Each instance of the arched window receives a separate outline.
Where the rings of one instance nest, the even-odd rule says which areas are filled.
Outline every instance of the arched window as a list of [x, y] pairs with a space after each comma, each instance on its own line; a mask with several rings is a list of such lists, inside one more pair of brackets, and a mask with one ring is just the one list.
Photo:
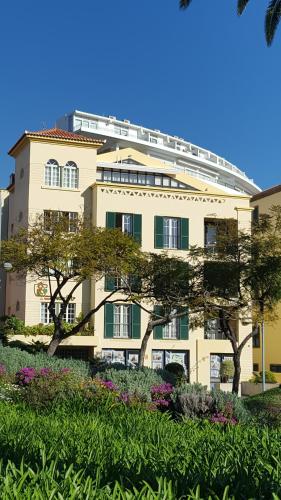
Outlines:
[[57, 161], [53, 159], [50, 159], [45, 166], [45, 185], [52, 186], [60, 186], [60, 169], [59, 165]]
[[63, 187], [76, 189], [77, 187], [78, 189], [78, 169], [76, 164], [72, 161], [68, 161], [64, 167], [63, 170]]

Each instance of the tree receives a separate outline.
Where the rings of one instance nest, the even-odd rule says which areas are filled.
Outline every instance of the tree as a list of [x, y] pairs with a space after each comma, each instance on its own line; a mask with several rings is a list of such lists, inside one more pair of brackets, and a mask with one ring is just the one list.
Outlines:
[[[16, 272], [22, 279], [33, 280], [43, 279], [48, 280], [49, 298], [49, 310], [54, 326], [54, 332], [47, 353], [52, 356], [61, 342], [70, 336], [77, 334], [103, 306], [107, 302], [117, 302], [115, 295], [126, 287], [128, 301], [130, 294], [128, 286], [119, 278], [134, 272], [144, 257], [141, 253], [138, 243], [134, 239], [117, 229], [95, 228], [90, 224], [80, 218], [71, 222], [56, 213], [44, 218], [40, 217], [26, 229], [22, 228], [9, 240], [3, 241], [1, 249], [1, 263], [8, 262], [12, 263], [12, 272]], [[67, 329], [63, 319], [69, 304], [73, 298], [76, 291], [86, 280], [93, 280], [95, 284], [108, 274], [117, 279], [119, 284], [97, 304], [87, 312], [81, 315], [77, 323]], [[56, 302], [60, 302], [60, 310], [56, 308]]]
[[[269, 215], [261, 217], [258, 223], [253, 226], [253, 231], [232, 231], [225, 236], [221, 235], [212, 253], [200, 248], [194, 248], [190, 251], [197, 258], [202, 260], [201, 285], [202, 289], [201, 300], [201, 310], [205, 318], [217, 318], [222, 331], [231, 344], [233, 352], [234, 373], [233, 382], [233, 392], [238, 393], [241, 370], [241, 355], [246, 344], [259, 332], [259, 324], [267, 317], [274, 317], [276, 306], [281, 299], [281, 206], [274, 206], [271, 210]], [[236, 331], [237, 321], [252, 325], [248, 334], [240, 341]]]
[[139, 364], [143, 367], [148, 342], [151, 335], [157, 326], [164, 326], [171, 322], [175, 319], [179, 319], [188, 315], [189, 308], [195, 307], [196, 300], [198, 300], [197, 281], [197, 267], [182, 259], [174, 257], [169, 257], [166, 253], [156, 254], [151, 253], [147, 257], [139, 276], [140, 287], [132, 300], [139, 305], [139, 307], [148, 313], [149, 317], [144, 336], [141, 343], [140, 358]]
[[[281, 0], [269, 0], [268, 6], [266, 11], [265, 20], [265, 34], [267, 45], [269, 46], [272, 44], [275, 34], [277, 28], [279, 24], [281, 15]], [[237, 0], [237, 9], [238, 15], [241, 15], [244, 11], [250, 0]], [[181, 9], [185, 9], [189, 7], [192, 0], [180, 0], [179, 4]]]

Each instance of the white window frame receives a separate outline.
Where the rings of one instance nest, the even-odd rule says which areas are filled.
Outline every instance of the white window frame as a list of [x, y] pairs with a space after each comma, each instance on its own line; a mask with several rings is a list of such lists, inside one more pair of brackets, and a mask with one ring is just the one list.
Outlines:
[[164, 217], [163, 220], [163, 248], [172, 249], [177, 249], [178, 247], [179, 235], [179, 223], [178, 218], [168, 217]]
[[[163, 326], [163, 339], [178, 339], [179, 333], [179, 318], [173, 318], [170, 322]], [[172, 314], [175, 314], [176, 312], [177, 311], [172, 311]]]
[[78, 187], [78, 169], [76, 163], [72, 161], [68, 161], [62, 170], [62, 187], [72, 189], [77, 189]]
[[[47, 325], [48, 324], [52, 323], [52, 318], [49, 309], [49, 302], [41, 302], [40, 305], [40, 323]], [[70, 323], [71, 324], [75, 323], [76, 313], [76, 304], [74, 303], [69, 303], [67, 307], [66, 312], [63, 319], [66, 323]], [[61, 306], [61, 302], [56, 302], [55, 305], [55, 314], [59, 314]]]
[[59, 165], [57, 161], [53, 159], [50, 159], [45, 165], [44, 178], [44, 182], [46, 186], [60, 187], [61, 177], [61, 170]]
[[132, 214], [122, 214], [122, 232], [131, 235], [133, 232], [133, 218]]
[[131, 316], [131, 306], [127, 304], [114, 304], [113, 309], [113, 338], [130, 338]]

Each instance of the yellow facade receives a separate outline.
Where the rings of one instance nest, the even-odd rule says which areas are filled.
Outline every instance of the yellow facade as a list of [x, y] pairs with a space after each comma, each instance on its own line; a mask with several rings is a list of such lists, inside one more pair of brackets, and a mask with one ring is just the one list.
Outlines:
[[[127, 148], [97, 155], [98, 144], [90, 146], [70, 144], [63, 141], [31, 139], [16, 149], [15, 185], [10, 194], [9, 235], [16, 231], [19, 226], [26, 223], [45, 210], [53, 210], [84, 213], [91, 217], [94, 225], [106, 226], [106, 212], [136, 214], [142, 214], [142, 247], [144, 251], [157, 252], [161, 251], [154, 248], [154, 216], [189, 219], [189, 244], [204, 246], [204, 220], [209, 218], [218, 219], [236, 219], [240, 229], [250, 228], [251, 212], [248, 195], [230, 193], [221, 186], [212, 186], [185, 173], [170, 173], [170, 167], [166, 163], [131, 148]], [[230, 341], [204, 338], [204, 328], [199, 328], [195, 331], [189, 332], [189, 340], [167, 339], [158, 340], [153, 337], [149, 340], [145, 362], [148, 367], [157, 363], [157, 355], [167, 359], [174, 359], [182, 353], [186, 353], [191, 382], [199, 382], [210, 387], [211, 356], [231, 355]], [[40, 308], [43, 299], [36, 292], [38, 283], [29, 280], [21, 282], [12, 274], [8, 278], [6, 300], [6, 313], [17, 315], [29, 325], [35, 325], [41, 323]], [[141, 331], [140, 338], [105, 338], [104, 329], [104, 310], [100, 309], [93, 320], [95, 334], [87, 339], [81, 337], [69, 338], [66, 343], [68, 347], [89, 347], [99, 356], [109, 351], [129, 353], [139, 351], [148, 316], [141, 310]], [[146, 185], [139, 185], [111, 182], [97, 178], [97, 168], [101, 169], [103, 165], [117, 166], [129, 159], [128, 170], [133, 162], [142, 171], [159, 172], [179, 182], [184, 184], [188, 187], [182, 188]], [[74, 189], [45, 185], [45, 168], [49, 159], [55, 159], [60, 165], [64, 165], [69, 161], [74, 161], [79, 170], [79, 185]], [[104, 283], [93, 284], [86, 283], [77, 292], [75, 297], [76, 315], [99, 302], [105, 296]], [[252, 374], [252, 351], [250, 341], [243, 350], [242, 359], [242, 380], [248, 381]], [[240, 324], [238, 330], [240, 341], [248, 332], [249, 326]], [[187, 250], [167, 250], [170, 254], [187, 257]]]
[[[278, 382], [281, 383], [281, 305], [278, 305], [275, 312], [276, 317], [275, 321], [265, 323], [265, 369], [273, 372]], [[256, 210], [256, 215], [264, 214], [268, 213], [271, 207], [275, 205], [281, 205], [281, 186], [276, 186], [275, 188], [269, 189], [253, 197], [251, 204], [252, 208]], [[257, 372], [262, 370], [262, 352], [261, 337], [256, 342], [258, 346], [253, 348], [253, 363], [257, 366], [253, 366]]]

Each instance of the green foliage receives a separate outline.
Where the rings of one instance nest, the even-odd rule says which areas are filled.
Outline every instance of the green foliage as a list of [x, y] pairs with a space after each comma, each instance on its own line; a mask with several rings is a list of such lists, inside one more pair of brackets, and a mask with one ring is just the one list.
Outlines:
[[70, 368], [77, 377], [87, 377], [89, 374], [89, 363], [82, 361], [71, 359], [65, 359], [53, 357], [51, 358], [44, 353], [38, 353], [34, 355], [16, 348], [6, 347], [0, 346], [0, 364], [3, 364], [9, 374], [13, 374], [22, 368], [27, 367], [33, 367], [37, 369], [44, 368], [51, 368], [56, 371], [57, 371], [63, 368]]
[[150, 388], [155, 385], [160, 385], [164, 381], [175, 382], [173, 375], [167, 373], [163, 370], [156, 371], [150, 368], [126, 368], [122, 365], [117, 368], [112, 367], [108, 368], [104, 371], [97, 373], [96, 377], [103, 380], [110, 380], [117, 385], [121, 392], [127, 392], [135, 396], [145, 397], [147, 401], [151, 400]]
[[249, 419], [249, 415], [243, 404], [243, 401], [236, 394], [220, 391], [208, 391], [206, 387], [199, 384], [183, 384], [175, 388], [172, 398], [176, 412], [185, 417], [192, 418], [200, 418], [209, 417], [217, 412], [222, 414], [231, 412], [231, 416], [235, 417], [240, 423], [246, 423]]
[[257, 395], [249, 397], [245, 400], [245, 404], [251, 413], [258, 422], [260, 424], [268, 425], [281, 426], [281, 387], [269, 390]]
[[81, 390], [81, 385], [75, 374], [70, 371], [58, 371], [56, 372], [51, 370], [46, 374], [42, 375], [38, 374], [24, 389], [15, 392], [16, 399], [20, 399], [33, 408], [42, 409], [68, 401], [68, 402], [73, 398], [78, 395]]
[[185, 376], [185, 372], [183, 367], [181, 364], [174, 362], [172, 362], [165, 365], [165, 370], [169, 372], [175, 376], [177, 383], [179, 383], [183, 380]]
[[123, 405], [113, 406], [93, 404], [88, 410], [78, 404], [67, 410], [62, 406], [41, 412], [35, 412], [23, 406], [0, 402], [0, 420], [1, 424], [0, 441], [1, 456], [0, 477], [0, 497], [4, 500], [23, 500], [52, 498], [57, 499], [67, 498], [97, 500], [113, 499], [124, 500], [146, 499], [151, 500], [202, 499], [239, 500], [253, 498], [274, 500], [281, 495], [281, 450], [280, 446], [281, 430], [248, 426], [222, 427], [205, 422], [195, 421], [173, 422], [165, 413], [144, 411], [140, 408], [128, 408]]
[[[271, 383], [277, 383], [277, 381], [276, 377], [274, 373], [270, 371], [265, 371], [265, 382], [270, 384]], [[262, 372], [258, 373], [260, 374], [255, 373], [252, 378], [251, 381], [251, 382], [256, 383], [261, 383], [262, 381]]]
[[217, 391], [210, 391], [213, 399], [215, 411], [218, 413], [225, 413], [226, 407], [231, 405], [232, 409], [233, 415], [238, 421], [240, 423], [247, 423], [250, 419], [250, 415], [245, 406], [243, 401], [237, 394], [233, 394], [229, 392]]

